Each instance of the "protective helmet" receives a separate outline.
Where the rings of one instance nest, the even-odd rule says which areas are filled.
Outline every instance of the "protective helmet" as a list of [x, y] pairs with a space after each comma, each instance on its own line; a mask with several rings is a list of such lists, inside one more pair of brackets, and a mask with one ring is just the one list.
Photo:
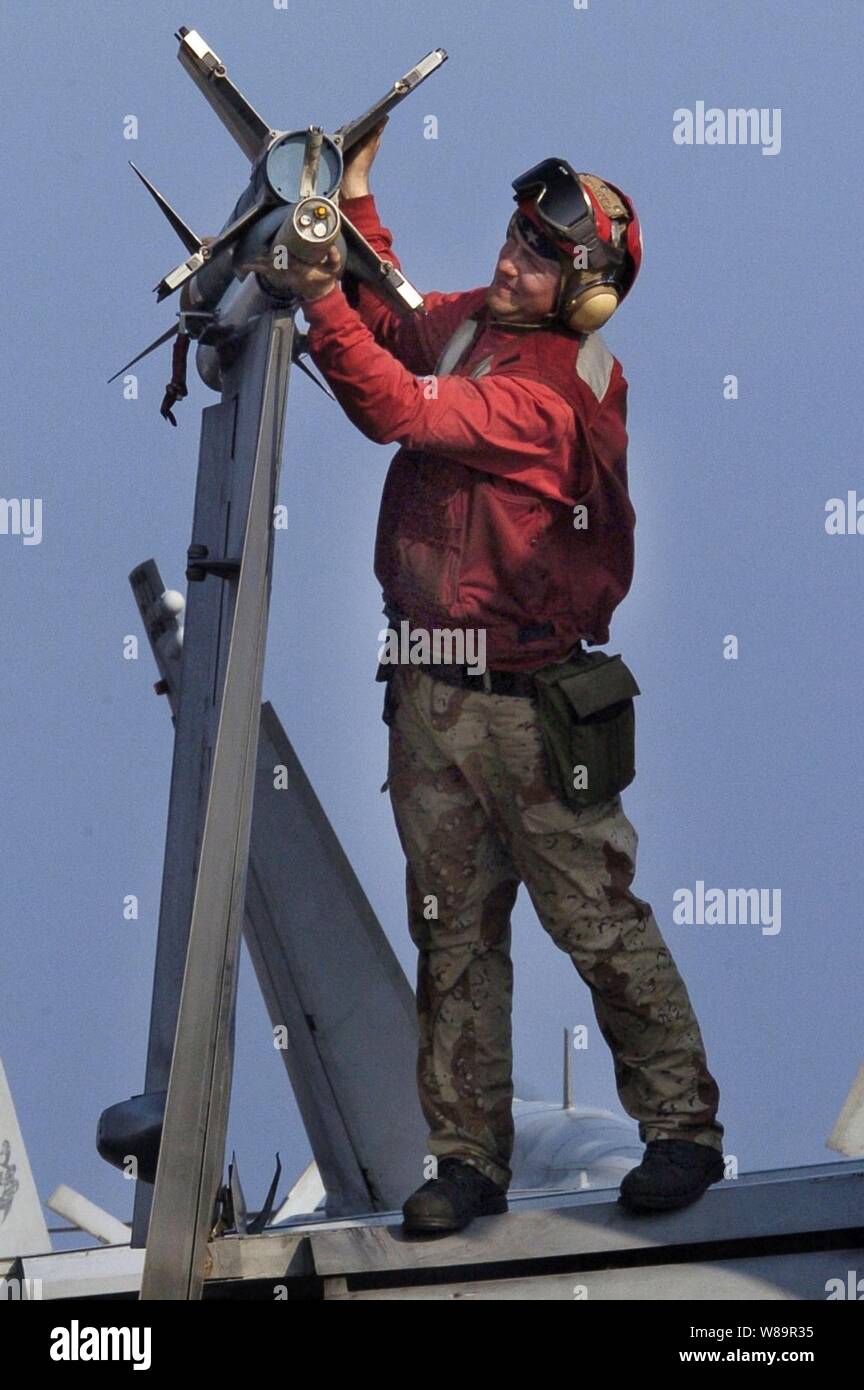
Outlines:
[[518, 210], [513, 216], [510, 226], [536, 249], [558, 257], [562, 273], [557, 305], [548, 318], [558, 320], [575, 332], [591, 332], [603, 326], [628, 293], [642, 264], [642, 238], [640, 224], [633, 203], [620, 189], [592, 174], [578, 174], [564, 159], [552, 158], [539, 163], [513, 181]]

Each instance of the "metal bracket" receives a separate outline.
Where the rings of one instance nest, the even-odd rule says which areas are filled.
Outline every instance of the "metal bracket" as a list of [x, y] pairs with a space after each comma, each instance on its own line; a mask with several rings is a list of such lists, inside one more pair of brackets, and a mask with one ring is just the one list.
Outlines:
[[178, 316], [179, 324], [179, 331], [185, 336], [197, 340], [216, 319], [216, 314], [211, 311], [197, 310], [185, 310], [180, 312]]
[[187, 580], [191, 582], [202, 582], [209, 573], [224, 579], [235, 578], [240, 574], [240, 558], [210, 559], [207, 545], [193, 544], [188, 547], [187, 556], [188, 566], [185, 572]]

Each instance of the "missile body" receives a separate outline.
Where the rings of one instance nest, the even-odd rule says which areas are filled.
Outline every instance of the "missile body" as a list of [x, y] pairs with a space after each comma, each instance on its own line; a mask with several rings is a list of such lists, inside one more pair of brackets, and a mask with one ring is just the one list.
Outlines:
[[[279, 287], [279, 271], [287, 268], [287, 254], [311, 262], [321, 260], [329, 247], [338, 243], [344, 260], [348, 252], [340, 233], [341, 221], [337, 204], [330, 195], [336, 194], [342, 175], [342, 158], [336, 143], [320, 132], [300, 131], [279, 135], [254, 167], [250, 181], [218, 235], [203, 267], [185, 282], [181, 296], [182, 330], [197, 338], [196, 367], [203, 381], [212, 389], [221, 391], [221, 359], [241, 340], [255, 319], [275, 302], [296, 303], [289, 290]], [[302, 198], [297, 195], [304, 182], [323, 185]], [[225, 238], [244, 218], [249, 221], [235, 238]], [[317, 155], [310, 179], [307, 157], [310, 150]]]

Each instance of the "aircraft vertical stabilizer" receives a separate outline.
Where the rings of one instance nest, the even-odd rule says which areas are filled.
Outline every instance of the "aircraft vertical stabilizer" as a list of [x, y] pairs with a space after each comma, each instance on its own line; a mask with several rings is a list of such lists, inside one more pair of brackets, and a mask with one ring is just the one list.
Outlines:
[[52, 1247], [5, 1072], [0, 1059], [0, 1258], [51, 1252]]
[[864, 1157], [864, 1063], [861, 1063], [846, 1100], [832, 1132], [826, 1142], [826, 1146], [850, 1157]]
[[327, 1211], [332, 1215], [396, 1208], [421, 1179], [427, 1134], [416, 1093], [416, 1012], [412, 989], [271, 705], [263, 704], [247, 890], [245, 938], [274, 1027], [284, 1029], [282, 1053], [327, 1194]]

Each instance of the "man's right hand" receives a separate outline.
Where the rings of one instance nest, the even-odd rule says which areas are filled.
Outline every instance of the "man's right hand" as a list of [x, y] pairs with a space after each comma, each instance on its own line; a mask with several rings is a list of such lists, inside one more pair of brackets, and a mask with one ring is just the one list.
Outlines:
[[382, 132], [389, 118], [385, 116], [381, 122], [350, 150], [345, 157], [345, 167], [340, 191], [343, 198], [349, 199], [369, 195], [369, 174], [380, 145]]

